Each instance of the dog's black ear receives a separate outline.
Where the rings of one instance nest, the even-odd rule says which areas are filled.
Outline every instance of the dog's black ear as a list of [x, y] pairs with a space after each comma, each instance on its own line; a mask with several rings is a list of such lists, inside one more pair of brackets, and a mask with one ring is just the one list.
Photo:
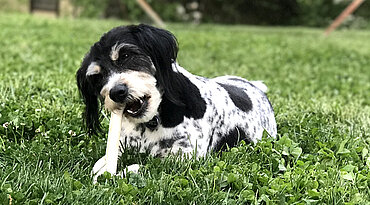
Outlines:
[[96, 134], [101, 131], [100, 123], [99, 118], [99, 112], [100, 110], [99, 105], [98, 98], [91, 84], [89, 83], [86, 75], [87, 69], [91, 61], [89, 53], [85, 56], [85, 57], [79, 69], [76, 74], [77, 83], [79, 91], [82, 97], [85, 104], [85, 110], [83, 114], [84, 120], [89, 133], [90, 134]]
[[176, 104], [177, 105], [184, 105], [181, 99], [183, 97], [181, 92], [182, 88], [186, 83], [183, 83], [183, 76], [178, 74], [174, 72], [172, 68], [172, 64], [176, 61], [178, 50], [178, 45], [177, 40], [173, 34], [167, 30], [161, 29], [143, 24], [139, 25], [131, 28], [132, 33], [135, 37], [139, 45], [150, 57], [153, 63], [157, 70], [155, 76], [157, 80], [158, 84], [163, 91], [163, 97]]

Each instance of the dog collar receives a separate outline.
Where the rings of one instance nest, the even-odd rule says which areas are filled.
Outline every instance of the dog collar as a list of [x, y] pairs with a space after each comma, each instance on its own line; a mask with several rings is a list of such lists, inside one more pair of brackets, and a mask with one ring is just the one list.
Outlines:
[[153, 131], [156, 127], [157, 128], [160, 123], [160, 119], [158, 115], [155, 116], [149, 121], [143, 124], [146, 126], [146, 127]]

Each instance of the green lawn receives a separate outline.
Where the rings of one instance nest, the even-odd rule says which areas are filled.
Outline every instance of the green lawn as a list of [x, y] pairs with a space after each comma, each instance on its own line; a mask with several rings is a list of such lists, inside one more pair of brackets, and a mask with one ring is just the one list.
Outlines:
[[[123, 179], [104, 176], [98, 185], [93, 185], [90, 172], [95, 162], [104, 155], [106, 136], [88, 136], [82, 127], [82, 102], [79, 97], [74, 76], [82, 58], [89, 48], [105, 32], [123, 22], [116, 21], [52, 19], [22, 15], [0, 14], [0, 203], [9, 204], [9, 197], [13, 204], [122, 204], [312, 204], [370, 204], [370, 31], [336, 31], [328, 38], [322, 37], [322, 29], [205, 25], [199, 26], [180, 24], [169, 25], [169, 29], [178, 37], [180, 48], [178, 63], [193, 73], [210, 77], [227, 74], [241, 76], [251, 80], [264, 80], [269, 88], [269, 97], [276, 112], [279, 136], [277, 140], [265, 139], [255, 145], [242, 144], [219, 156], [215, 155], [200, 159], [182, 159], [174, 155], [162, 160], [129, 152], [121, 158], [121, 167], [131, 163], [141, 163], [145, 164], [138, 175], [132, 174]], [[108, 129], [108, 120], [104, 119], [104, 126]]]

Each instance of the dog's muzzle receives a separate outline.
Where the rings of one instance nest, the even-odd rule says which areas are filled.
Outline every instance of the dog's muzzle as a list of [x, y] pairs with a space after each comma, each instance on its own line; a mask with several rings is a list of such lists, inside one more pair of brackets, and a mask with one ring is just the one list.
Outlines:
[[146, 109], [147, 111], [149, 97], [147, 96], [142, 96], [144, 97], [134, 99], [129, 96], [129, 91], [126, 85], [122, 84], [118, 84], [111, 89], [109, 93], [109, 97], [116, 103], [121, 104], [125, 104], [124, 113], [125, 113], [133, 117], [138, 117], [145, 113]]

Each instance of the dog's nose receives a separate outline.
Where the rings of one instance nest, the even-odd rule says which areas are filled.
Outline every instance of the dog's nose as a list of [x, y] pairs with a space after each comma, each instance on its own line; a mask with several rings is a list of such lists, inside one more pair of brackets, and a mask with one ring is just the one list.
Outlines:
[[119, 103], [123, 103], [126, 98], [128, 95], [128, 89], [126, 85], [122, 84], [119, 84], [115, 86], [110, 90], [109, 96], [113, 101]]

